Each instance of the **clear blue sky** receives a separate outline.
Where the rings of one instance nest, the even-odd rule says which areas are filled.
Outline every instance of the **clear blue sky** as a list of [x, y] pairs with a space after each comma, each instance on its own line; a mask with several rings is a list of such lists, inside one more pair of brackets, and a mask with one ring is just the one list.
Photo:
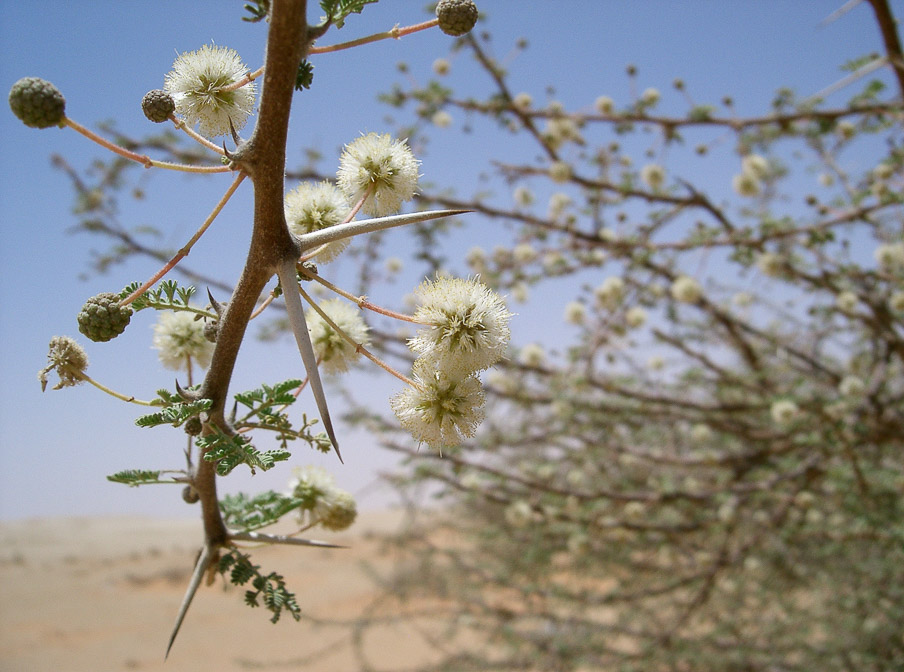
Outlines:
[[[155, 269], [151, 261], [139, 261], [81, 281], [90, 250], [102, 243], [66, 232], [75, 222], [68, 179], [50, 166], [50, 154], [59, 153], [81, 168], [104, 152], [69, 130], [25, 128], [4, 106], [0, 119], [4, 147], [0, 157], [0, 213], [4, 277], [0, 292], [0, 518], [52, 515], [142, 514], [158, 516], [197, 515], [170, 486], [131, 489], [105, 481], [105, 475], [125, 468], [179, 468], [183, 438], [177, 430], [136, 428], [132, 422], [141, 410], [115, 401], [86, 385], [42, 394], [35, 375], [44, 365], [48, 340], [57, 333], [78, 336], [75, 317], [86, 297], [148, 277]], [[513, 88], [544, 102], [546, 84], [556, 83], [556, 97], [570, 109], [587, 107], [603, 93], [623, 104], [630, 100], [625, 65], [636, 64], [640, 89], [655, 86], [663, 92], [663, 110], [687, 108], [670, 83], [679, 76], [697, 101], [714, 103], [731, 94], [742, 114], [765, 112], [777, 86], [789, 86], [807, 96], [840, 79], [839, 64], [882, 47], [866, 2], [836, 23], [819, 25], [843, 0], [710, 0], [620, 2], [615, 0], [482, 0], [497, 55], [504, 56], [518, 37], [528, 38], [531, 48], [508, 65]], [[67, 97], [67, 115], [88, 126], [114, 118], [122, 130], [135, 136], [153, 130], [138, 105], [146, 90], [160, 88], [177, 52], [195, 49], [211, 41], [237, 49], [251, 69], [262, 63], [266, 27], [240, 21], [242, 1], [0, 1], [0, 81], [6, 91], [21, 76], [38, 76], [53, 81]], [[290, 165], [301, 160], [303, 147], [311, 146], [334, 158], [342, 145], [364, 131], [382, 131], [387, 110], [375, 98], [401, 77], [394, 66], [401, 60], [411, 64], [411, 76], [425, 81], [435, 58], [446, 56], [451, 40], [436, 30], [315, 59], [315, 87], [296, 98], [289, 150]], [[124, 224], [152, 223], [165, 232], [165, 242], [175, 248], [189, 237], [228, 185], [229, 176], [183, 178], [159, 174], [147, 176], [148, 200], [121, 213]], [[159, 387], [172, 387], [173, 374], [160, 368], [150, 342], [153, 314], [138, 314], [124, 336], [108, 344], [85, 343], [91, 362], [89, 374], [116, 389], [149, 399]], [[425, 179], [469, 192], [492, 155], [511, 151], [507, 140], [479, 132], [463, 138], [458, 119], [451, 130], [438, 131], [421, 166]], [[244, 257], [250, 216], [250, 188], [233, 200], [190, 257], [194, 265], [228, 281], [234, 281]], [[333, 456], [318, 461], [335, 473], [339, 484], [359, 494], [362, 508], [385, 505], [387, 492], [368, 488], [379, 470], [391, 467], [395, 459], [364, 437], [339, 430], [347, 465], [339, 465]], [[302, 374], [298, 355], [288, 341], [268, 346], [248, 341], [240, 354], [234, 391]], [[426, 19], [423, 0], [383, 0], [322, 41], [327, 44]], [[518, 309], [514, 341], [528, 343], [541, 332], [542, 297]], [[449, 84], [476, 95], [488, 88], [483, 76], [461, 57], [453, 58]], [[283, 489], [290, 471], [283, 466], [257, 478], [227, 478], [225, 490]], [[490, 246], [494, 233], [487, 230], [469, 242]], [[316, 457], [300, 449], [292, 463], [303, 464]], [[399, 297], [418, 281], [389, 288]], [[338, 265], [334, 277], [353, 276], [353, 269]], [[396, 386], [388, 380], [380, 404]], [[901, 1], [893, 9], [904, 16]]]

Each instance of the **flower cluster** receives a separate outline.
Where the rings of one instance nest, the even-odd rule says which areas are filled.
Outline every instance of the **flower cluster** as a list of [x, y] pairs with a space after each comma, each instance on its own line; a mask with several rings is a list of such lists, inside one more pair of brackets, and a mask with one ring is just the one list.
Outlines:
[[349, 528], [357, 516], [356, 502], [350, 493], [337, 487], [333, 476], [320, 467], [313, 466], [297, 467], [294, 472], [295, 476], [289, 484], [290, 495], [301, 500], [300, 515], [303, 519], [306, 513], [310, 516], [309, 527], [318, 524], [329, 530], [340, 531]]
[[[357, 348], [351, 341], [358, 345], [365, 346], [369, 343], [369, 329], [362, 318], [358, 309], [341, 298], [321, 302], [318, 306], [330, 321], [314, 308], [309, 309], [305, 315], [313, 346], [321, 368], [326, 373], [341, 373], [347, 371], [349, 367], [359, 356]], [[350, 340], [346, 339], [340, 331], [344, 333]]]
[[510, 336], [509, 323], [511, 315], [500, 297], [478, 280], [441, 277], [434, 281], [425, 281], [414, 294], [421, 304], [414, 316], [415, 321], [425, 326], [409, 341], [409, 346], [418, 356], [413, 368], [413, 384], [392, 399], [391, 405], [400, 422], [416, 439], [436, 448], [455, 445], [472, 435], [483, 418], [484, 393], [476, 374], [490, 367], [504, 356]]
[[211, 363], [214, 346], [204, 335], [204, 322], [191, 312], [181, 311], [177, 312], [162, 312], [153, 328], [154, 332], [152, 343], [154, 348], [158, 350], [158, 357], [165, 368], [172, 370], [190, 369], [192, 363], [206, 369]]

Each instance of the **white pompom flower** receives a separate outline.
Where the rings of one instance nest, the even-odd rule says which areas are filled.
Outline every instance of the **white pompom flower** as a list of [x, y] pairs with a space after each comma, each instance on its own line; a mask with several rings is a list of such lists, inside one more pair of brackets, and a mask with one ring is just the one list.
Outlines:
[[231, 132], [230, 124], [236, 131], [243, 127], [254, 108], [255, 96], [255, 84], [249, 83], [231, 90], [223, 90], [237, 82], [247, 74], [248, 70], [235, 50], [214, 45], [205, 45], [196, 51], [182, 53], [175, 61], [172, 70], [165, 77], [164, 89], [172, 96], [176, 106], [176, 111], [190, 126], [199, 125], [199, 132], [208, 137], [214, 137]]
[[162, 312], [153, 328], [154, 332], [152, 346], [158, 350], [158, 357], [165, 368], [172, 370], [187, 370], [190, 364], [195, 364], [202, 368], [207, 368], [210, 364], [215, 345], [204, 337], [204, 321], [197, 319], [195, 313], [184, 311], [178, 312]]
[[[295, 235], [300, 236], [343, 223], [349, 214], [351, 209], [342, 191], [330, 182], [324, 181], [318, 183], [304, 182], [285, 195], [285, 215], [290, 231]], [[314, 260], [319, 263], [327, 263], [337, 257], [349, 244], [350, 237], [324, 244], [315, 255]]]
[[424, 281], [414, 293], [420, 304], [414, 315], [415, 322], [425, 325], [409, 342], [409, 347], [423, 359], [446, 374], [460, 377], [490, 367], [505, 355], [510, 337], [509, 321], [512, 315], [507, 309], [501, 297], [478, 280], [442, 277], [434, 281]]
[[783, 426], [787, 426], [796, 418], [799, 412], [798, 406], [792, 400], [782, 399], [774, 402], [771, 406], [770, 413], [775, 423]]
[[339, 186], [351, 202], [356, 203], [368, 194], [361, 209], [364, 213], [377, 217], [398, 213], [403, 203], [413, 197], [417, 189], [419, 163], [405, 142], [400, 140], [395, 141], [387, 134], [368, 133], [347, 144], [340, 158], [340, 166], [337, 174]]
[[[310, 307], [305, 314], [305, 318], [311, 338], [312, 345], [323, 372], [329, 374], [345, 372], [360, 356], [355, 346], [348, 341], [314, 309]], [[369, 329], [361, 316], [360, 311], [357, 307], [340, 298], [335, 298], [318, 304], [321, 310], [344, 332], [357, 344], [364, 346], [369, 345]]]
[[431, 370], [420, 362], [416, 362], [413, 373], [415, 386], [409, 386], [391, 399], [391, 407], [402, 426], [419, 442], [427, 443], [430, 447], [440, 450], [444, 447], [457, 446], [464, 440], [473, 436], [485, 416], [484, 409], [485, 395], [479, 380], [473, 375], [461, 378], [447, 375], [438, 370]]
[[688, 276], [679, 276], [673, 283], [671, 287], [671, 295], [677, 301], [685, 303], [695, 303], [703, 296], [703, 290], [699, 283], [694, 279]]

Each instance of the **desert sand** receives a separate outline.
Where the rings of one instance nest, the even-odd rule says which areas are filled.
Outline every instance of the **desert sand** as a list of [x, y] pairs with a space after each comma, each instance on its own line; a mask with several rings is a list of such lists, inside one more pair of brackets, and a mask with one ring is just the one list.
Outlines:
[[[349, 671], [359, 669], [348, 629], [295, 621], [286, 613], [275, 626], [269, 622], [269, 612], [245, 606], [240, 588], [224, 588], [222, 580], [199, 590], [168, 660], [164, 661], [165, 646], [200, 544], [200, 521], [112, 517], [23, 520], [0, 522], [0, 668], [5, 672], [144, 670], [190, 671], [271, 670]], [[350, 546], [346, 549], [317, 549], [279, 546], [252, 550], [252, 560], [264, 570], [281, 572], [305, 614], [320, 619], [354, 619], [360, 615], [378, 593], [362, 564], [368, 561], [380, 571], [388, 571], [395, 560], [380, 553], [375, 533], [391, 531], [403, 522], [401, 512], [365, 513], [348, 532], [310, 534], [318, 539]], [[433, 649], [411, 626], [382, 627], [367, 635], [363, 646], [378, 670], [394, 670], [429, 660]]]

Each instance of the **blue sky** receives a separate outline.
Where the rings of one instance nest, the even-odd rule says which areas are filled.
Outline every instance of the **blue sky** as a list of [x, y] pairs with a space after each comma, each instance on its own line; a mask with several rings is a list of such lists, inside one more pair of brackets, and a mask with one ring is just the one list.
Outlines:
[[[115, 401], [86, 386], [42, 394], [35, 374], [44, 364], [48, 339], [57, 334], [77, 335], [75, 316], [86, 297], [148, 277], [155, 269], [151, 261], [140, 261], [82, 281], [89, 253], [102, 243], [66, 232], [77, 221], [71, 212], [72, 192], [65, 176], [51, 167], [50, 156], [57, 152], [81, 169], [105, 153], [70, 130], [24, 128], [5, 107], [0, 117], [4, 149], [0, 156], [0, 221], [4, 230], [0, 252], [5, 273], [0, 295], [0, 518], [52, 515], [142, 514], [159, 516], [196, 515], [171, 487], [128, 488], [105, 481], [105, 475], [126, 468], [179, 467], [183, 437], [176, 430], [135, 428], [133, 419], [141, 410]], [[587, 108], [603, 93], [622, 105], [631, 100], [625, 65], [638, 66], [637, 88], [656, 87], [663, 92], [663, 111], [687, 109], [671, 82], [680, 76], [697, 102], [717, 102], [731, 94], [741, 114], [765, 113], [776, 87], [788, 86], [807, 96], [838, 80], [841, 63], [882, 47], [867, 3], [830, 25], [819, 25], [843, 0], [710, 0], [620, 2], [613, 0], [546, 1], [499, 0], [481, 3], [497, 56], [504, 57], [519, 36], [527, 38], [531, 48], [507, 64], [512, 88], [544, 102], [546, 84], [555, 83], [555, 97], [571, 109]], [[242, 1], [78, 2], [0, 1], [0, 81], [6, 90], [21, 76], [39, 76], [54, 82], [66, 96], [68, 116], [88, 126], [114, 118], [122, 131], [136, 136], [153, 130], [138, 106], [145, 91], [160, 87], [177, 53], [211, 42], [235, 48], [252, 69], [262, 62], [266, 26], [240, 22]], [[289, 147], [289, 165], [301, 163], [304, 147], [313, 146], [334, 162], [342, 145], [365, 131], [384, 131], [389, 111], [375, 97], [401, 78], [395, 64], [407, 61], [411, 77], [424, 82], [435, 59], [447, 56], [451, 39], [435, 30], [315, 59], [315, 87], [296, 98]], [[147, 201], [126, 207], [120, 215], [125, 224], [151, 223], [164, 231], [164, 243], [176, 247], [189, 238], [229, 184], [229, 176], [185, 178], [168, 174], [146, 175]], [[172, 387], [173, 374], [159, 366], [150, 342], [153, 314], [138, 314], [124, 336], [108, 344], [86, 343], [93, 377], [118, 390], [149, 399], [159, 387]], [[493, 156], [515, 161], [523, 157], [511, 138], [479, 128], [465, 137], [458, 118], [451, 129], [436, 132], [422, 163], [424, 179], [471, 192]], [[250, 214], [250, 188], [245, 188], [229, 205], [189, 258], [193, 265], [227, 281], [235, 280], [244, 257]], [[380, 450], [367, 436], [340, 432], [346, 464], [299, 451], [292, 463], [320, 462], [336, 474], [338, 483], [358, 494], [362, 508], [384, 506], [389, 493], [371, 486], [378, 471], [392, 467], [395, 457]], [[245, 343], [238, 363], [234, 391], [302, 374], [301, 363], [290, 341], [274, 344]], [[423, 20], [425, 1], [383, 0], [322, 41], [328, 44]], [[539, 311], [544, 295], [519, 308], [513, 338], [522, 345], [548, 330]], [[448, 83], [461, 94], [487, 92], [486, 79], [460, 55], [453, 57]], [[284, 466], [253, 479], [229, 477], [224, 490], [282, 489], [290, 474]], [[490, 245], [504, 236], [475, 223], [461, 251], [471, 244]], [[725, 166], [701, 161], [699, 178], [727, 181]], [[415, 268], [412, 277], [387, 289], [400, 297], [418, 282]], [[396, 385], [388, 379], [373, 401], [384, 404]], [[340, 263], [332, 271], [339, 282], [355, 270]], [[904, 15], [904, 3], [894, 2], [893, 10]], [[309, 399], [301, 404], [314, 413]]]

